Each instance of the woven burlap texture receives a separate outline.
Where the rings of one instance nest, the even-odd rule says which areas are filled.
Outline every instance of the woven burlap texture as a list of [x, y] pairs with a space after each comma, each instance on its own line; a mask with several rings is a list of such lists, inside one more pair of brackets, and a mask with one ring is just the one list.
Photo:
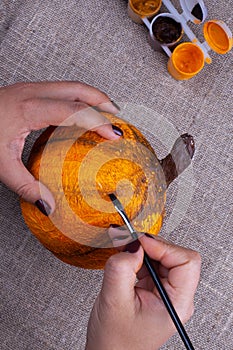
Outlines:
[[[233, 82], [232, 75], [232, 53], [222, 56], [211, 52], [212, 64], [207, 66], [194, 78], [188, 81], [176, 81], [169, 74], [166, 67], [167, 57], [162, 53], [153, 51], [149, 45], [147, 29], [132, 22], [127, 15], [127, 1], [87, 0], [1, 0], [0, 9], [1, 50], [0, 55], [0, 74], [1, 86], [21, 81], [66, 80], [79, 80], [95, 86], [104, 91], [116, 102], [129, 112], [123, 116], [135, 125], [147, 136], [161, 157], [168, 152], [176, 133], [188, 132], [194, 136], [196, 144], [196, 152], [192, 168], [186, 175], [183, 196], [184, 207], [180, 204], [174, 220], [178, 218], [177, 222], [169, 220], [176, 205], [182, 180], [175, 182], [168, 191], [167, 215], [161, 235], [173, 242], [200, 251], [202, 258], [202, 268], [201, 279], [195, 299], [195, 313], [186, 326], [189, 334], [197, 350], [233, 349], [232, 334], [232, 227], [233, 192], [232, 173], [233, 136], [232, 101]], [[0, 346], [2, 350], [65, 350], [84, 349], [87, 323], [93, 303], [100, 289], [103, 275], [102, 271], [89, 271], [67, 265], [59, 261], [34, 238], [24, 223], [20, 211], [18, 197], [0, 183], [1, 277], [1, 325]], [[230, 25], [233, 1], [224, 2], [205, 0], [209, 13], [208, 18], [220, 18]], [[184, 349], [181, 340], [175, 334], [162, 349]], [[24, 154], [25, 161], [38, 133], [33, 133], [28, 138]], [[203, 41], [202, 26], [191, 26], [199, 38]], [[163, 146], [158, 135], [169, 141]], [[179, 8], [178, 1], [173, 2]], [[189, 179], [192, 185], [191, 193]]]

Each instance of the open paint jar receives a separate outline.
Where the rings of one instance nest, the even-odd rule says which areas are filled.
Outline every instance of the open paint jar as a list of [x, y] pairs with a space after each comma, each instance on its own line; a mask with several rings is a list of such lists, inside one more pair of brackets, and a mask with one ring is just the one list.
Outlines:
[[203, 23], [207, 16], [207, 10], [203, 1], [204, 0], [180, 0], [180, 4], [183, 11], [182, 16], [187, 20], [189, 20], [196, 24], [198, 24]]
[[146, 18], [144, 17], [150, 18], [157, 14], [162, 4], [162, 0], [129, 0], [128, 3], [128, 14], [133, 21], [137, 23], [143, 24], [142, 18]]
[[182, 43], [177, 46], [174, 50], [169, 59], [168, 64], [168, 71], [175, 79], [180, 80], [186, 80], [191, 78], [201, 71], [204, 66], [204, 62], [210, 63], [205, 57], [208, 51], [212, 50], [219, 54], [226, 54], [232, 47], [233, 42], [232, 38], [232, 34], [230, 30], [224, 22], [217, 20], [211, 20], [205, 23], [203, 28], [204, 36], [206, 41], [202, 44], [188, 43]]
[[[157, 50], [161, 51], [161, 49], [169, 56], [168, 65], [168, 71], [176, 80], [186, 80], [192, 78], [201, 71], [205, 63], [211, 64], [212, 60], [208, 52], [212, 50], [219, 54], [224, 54], [231, 50], [233, 42], [232, 38], [232, 34], [230, 30], [224, 22], [220, 20], [210, 20], [204, 23], [203, 30], [205, 41], [201, 43], [187, 23], [190, 21], [196, 24], [200, 24], [204, 22], [207, 16], [207, 10], [203, 0], [179, 0], [182, 9], [182, 13], [178, 12], [170, 0], [128, 0], [128, 12], [130, 17], [137, 23], [144, 23], [149, 31], [149, 40], [152, 47]], [[160, 9], [162, 2], [169, 12], [156, 15]], [[191, 42], [178, 43], [182, 38], [184, 32]]]
[[150, 42], [151, 46], [155, 49], [161, 49], [161, 45], [165, 45], [171, 48], [175, 46], [180, 40], [183, 34], [183, 30], [182, 25], [178, 18], [174, 15], [169, 13], [164, 13], [156, 16], [152, 21], [150, 25], [149, 32]]
[[196, 45], [192, 43], [186, 42], [177, 46], [174, 50], [168, 62], [168, 71], [175, 79], [180, 80], [186, 80], [191, 78], [197, 74], [203, 68], [204, 64], [204, 55], [202, 50]]

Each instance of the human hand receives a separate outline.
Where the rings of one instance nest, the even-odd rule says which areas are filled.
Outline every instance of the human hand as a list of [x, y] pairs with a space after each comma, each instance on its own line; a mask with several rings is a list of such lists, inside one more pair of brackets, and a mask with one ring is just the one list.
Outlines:
[[[100, 110], [115, 114], [119, 111], [106, 95], [95, 88], [79, 82], [74, 82], [69, 81], [65, 82], [18, 83], [10, 86], [0, 88], [0, 180], [25, 200], [36, 204], [41, 211], [46, 215], [54, 211], [55, 207], [54, 199], [51, 193], [43, 184], [39, 184], [23, 165], [21, 158], [25, 140], [29, 133], [34, 130], [38, 130], [46, 127], [50, 125], [71, 125], [75, 124], [80, 127], [90, 130], [94, 130], [102, 136], [112, 140], [117, 139], [122, 135], [120, 129], [116, 127], [112, 127], [108, 120], [94, 109], [87, 107], [94, 106]], [[43, 198], [41, 198], [40, 185], [43, 189]]]
[[[102, 288], [95, 302], [88, 325], [86, 350], [145, 350], [157, 350], [177, 331], [154, 285], [149, 273], [143, 264], [143, 248], [152, 259], [156, 261], [154, 265], [167, 292], [182, 322], [185, 323], [192, 315], [194, 308], [194, 295], [199, 281], [201, 260], [199, 254], [195, 251], [174, 245], [158, 237], [150, 238], [144, 236], [140, 237], [141, 247], [136, 240], [126, 248], [134, 253], [122, 252], [112, 256], [106, 263]], [[138, 280], [135, 286], [136, 276]]]

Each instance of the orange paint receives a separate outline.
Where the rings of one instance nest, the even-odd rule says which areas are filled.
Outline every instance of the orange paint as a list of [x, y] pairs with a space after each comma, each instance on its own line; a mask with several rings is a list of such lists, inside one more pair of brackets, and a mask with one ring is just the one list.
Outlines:
[[161, 6], [162, 2], [162, 0], [130, 0], [129, 3], [130, 6], [133, 11], [141, 17], [147, 17], [152, 16], [158, 12]]
[[212, 59], [208, 57], [206, 59], [205, 57], [205, 61], [207, 64], [211, 64], [212, 63]]
[[210, 47], [216, 52], [219, 54], [224, 54], [228, 52], [232, 47], [232, 35], [229, 29], [224, 22], [217, 20], [212, 20], [205, 23], [204, 28], [204, 35], [205, 39]]
[[204, 55], [202, 50], [196, 45], [192, 43], [183, 43], [177, 46], [173, 52], [168, 62], [168, 68], [169, 72], [175, 79], [180, 80], [184, 80], [189, 79], [196, 75], [204, 66]]
[[[28, 168], [36, 179], [40, 179], [51, 191], [56, 202], [56, 209], [48, 218], [38, 210], [36, 206], [21, 199], [21, 206], [24, 219], [31, 231], [47, 249], [64, 262], [84, 268], [97, 269], [103, 268], [107, 259], [116, 252], [107, 233], [110, 224], [123, 225], [122, 219], [114, 208], [107, 195], [113, 192], [118, 194], [128, 216], [134, 223], [135, 229], [140, 232], [147, 232], [155, 235], [159, 233], [162, 224], [164, 213], [165, 193], [159, 193], [164, 175], [154, 152], [147, 140], [135, 127], [112, 115], [103, 113], [111, 123], [120, 127], [124, 136], [118, 140], [108, 141], [93, 131], [87, 131], [81, 136], [77, 137], [77, 130], [72, 127], [48, 128], [37, 140], [32, 150], [28, 164]], [[162, 212], [157, 209], [158, 204], [161, 208]]]

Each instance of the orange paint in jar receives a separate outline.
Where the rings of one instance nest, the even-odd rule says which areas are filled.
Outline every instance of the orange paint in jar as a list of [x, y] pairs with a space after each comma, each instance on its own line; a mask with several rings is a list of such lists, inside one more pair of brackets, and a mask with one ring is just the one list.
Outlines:
[[204, 36], [210, 48], [219, 54], [225, 54], [229, 51], [230, 51], [233, 45], [232, 33], [225, 23], [219, 20], [211, 20], [204, 24]]
[[130, 0], [130, 3], [133, 10], [138, 14], [143, 17], [151, 16], [152, 15], [158, 12], [159, 9], [161, 5], [161, 1], [159, 0]]
[[186, 80], [191, 78], [201, 71], [204, 65], [204, 55], [202, 50], [196, 45], [192, 43], [185, 42], [177, 46], [169, 59], [168, 64], [168, 71], [175, 79], [180, 80]]
[[141, 18], [148, 17], [153, 17], [159, 10], [162, 4], [162, 0], [129, 0], [128, 5], [128, 13], [132, 20], [137, 23], [143, 23]]

